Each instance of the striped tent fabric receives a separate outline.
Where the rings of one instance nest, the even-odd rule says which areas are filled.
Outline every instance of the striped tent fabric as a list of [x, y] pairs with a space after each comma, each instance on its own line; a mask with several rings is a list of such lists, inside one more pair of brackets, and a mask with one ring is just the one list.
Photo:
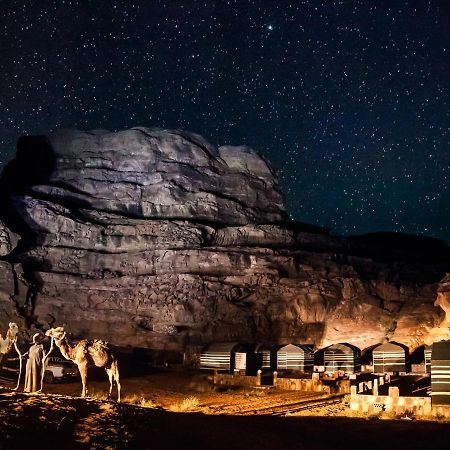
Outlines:
[[425, 346], [424, 349], [424, 357], [426, 373], [431, 373], [431, 362], [432, 346]]
[[309, 372], [313, 370], [314, 358], [312, 350], [308, 347], [304, 345], [299, 345], [289, 344], [280, 348], [277, 352], [277, 370], [288, 370], [304, 372]]
[[272, 367], [272, 349], [266, 345], [260, 344], [256, 347], [255, 352], [257, 355], [258, 362], [261, 369], [271, 369]]
[[388, 342], [389, 343], [382, 344], [376, 347], [373, 351], [373, 369], [374, 373], [383, 373], [406, 372], [406, 350], [401, 346], [397, 344]]
[[263, 368], [270, 369], [271, 367], [271, 354], [270, 350], [263, 350], [261, 353], [262, 357], [261, 366]]
[[435, 406], [443, 405], [447, 406], [450, 405], [450, 340], [435, 343], [432, 345], [431, 362], [431, 387], [432, 405]]
[[226, 342], [224, 343], [212, 343], [201, 353], [200, 360], [200, 369], [211, 370], [218, 370], [229, 371], [234, 370], [234, 354], [240, 345], [235, 342]]
[[324, 360], [325, 372], [332, 372], [343, 371], [347, 373], [352, 373], [359, 372], [361, 368], [360, 357], [360, 350], [356, 347], [352, 345], [344, 343], [341, 343], [332, 345], [325, 349], [324, 354]]

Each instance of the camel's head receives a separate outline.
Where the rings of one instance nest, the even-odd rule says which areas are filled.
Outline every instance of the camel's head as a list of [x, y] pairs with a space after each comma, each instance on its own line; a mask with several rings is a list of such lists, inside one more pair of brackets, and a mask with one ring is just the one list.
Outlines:
[[66, 334], [64, 327], [55, 327], [57, 328], [52, 328], [46, 331], [45, 334], [45, 335], [55, 339], [57, 341], [63, 340]]
[[7, 337], [11, 339], [13, 341], [17, 339], [17, 336], [19, 332], [18, 324], [11, 322], [10, 321], [9, 326], [7, 333]]

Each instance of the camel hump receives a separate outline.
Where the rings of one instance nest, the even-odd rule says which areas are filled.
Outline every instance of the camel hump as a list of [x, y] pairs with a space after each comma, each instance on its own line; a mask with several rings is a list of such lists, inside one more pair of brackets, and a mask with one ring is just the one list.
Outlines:
[[97, 339], [92, 341], [91, 346], [97, 351], [101, 351], [110, 350], [110, 346], [108, 342], [101, 340], [100, 340]]
[[90, 340], [88, 349], [90, 356], [92, 360], [97, 367], [104, 367], [111, 364], [113, 359], [112, 352], [108, 343], [102, 340], [96, 340], [98, 339], [91, 341]]

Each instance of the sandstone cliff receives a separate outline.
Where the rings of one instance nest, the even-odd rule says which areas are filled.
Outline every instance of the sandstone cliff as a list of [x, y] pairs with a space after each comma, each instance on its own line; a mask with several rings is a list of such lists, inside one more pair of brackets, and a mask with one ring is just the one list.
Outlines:
[[331, 237], [326, 230], [289, 221], [276, 178], [268, 163], [249, 147], [215, 147], [198, 135], [178, 130], [164, 130], [139, 127], [117, 133], [105, 131], [62, 131], [43, 136], [20, 138], [16, 156], [3, 171], [0, 186], [0, 325], [4, 330], [11, 319], [30, 329], [63, 324], [76, 336], [101, 337], [117, 345], [178, 350], [219, 340], [314, 343], [319, 347], [336, 342], [349, 342], [363, 348], [390, 338], [414, 347], [449, 331], [442, 300], [434, 304], [445, 284], [438, 284], [450, 269], [448, 247], [434, 240], [413, 239], [407, 246], [385, 245], [381, 236], [350, 239]]

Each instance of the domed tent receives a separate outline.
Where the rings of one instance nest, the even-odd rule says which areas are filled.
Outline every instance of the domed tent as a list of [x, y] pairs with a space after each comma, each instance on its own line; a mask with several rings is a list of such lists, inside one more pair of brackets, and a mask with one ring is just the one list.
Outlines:
[[407, 349], [396, 343], [388, 342], [387, 343], [381, 344], [374, 349], [372, 353], [373, 359], [373, 373], [383, 373], [406, 372], [406, 365]]
[[431, 388], [432, 404], [433, 406], [440, 405], [450, 406], [450, 340], [446, 340], [432, 344], [431, 363]]
[[228, 372], [238, 371], [244, 374], [256, 373], [256, 359], [255, 346], [247, 343], [246, 345], [235, 342], [217, 342], [211, 344], [202, 351], [200, 358], [200, 369], [207, 370], [214, 370]]
[[298, 344], [288, 344], [278, 349], [277, 354], [277, 370], [288, 370], [304, 372], [312, 372], [314, 361], [313, 351], [307, 346]]
[[339, 343], [331, 345], [324, 350], [324, 362], [325, 372], [332, 372], [343, 371], [347, 373], [352, 373], [359, 372], [361, 368], [360, 359], [360, 349], [348, 343]]
[[213, 370], [225, 371], [229, 372], [234, 370], [235, 366], [235, 353], [241, 348], [238, 342], [217, 342], [211, 344], [202, 351], [200, 358], [200, 369]]

